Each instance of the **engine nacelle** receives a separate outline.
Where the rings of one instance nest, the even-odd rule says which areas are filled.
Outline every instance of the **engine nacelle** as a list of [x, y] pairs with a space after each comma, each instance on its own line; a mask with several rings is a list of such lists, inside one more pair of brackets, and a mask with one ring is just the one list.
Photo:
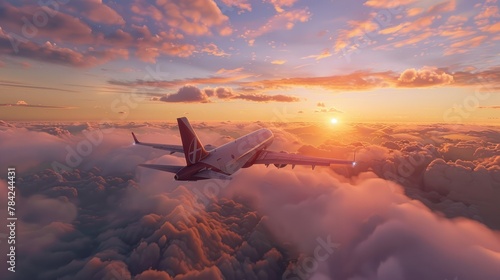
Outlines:
[[[287, 166], [287, 164], [274, 164], [275, 167], [279, 169], [283, 168]], [[288, 152], [282, 151], [279, 153], [285, 153], [285, 154]]]

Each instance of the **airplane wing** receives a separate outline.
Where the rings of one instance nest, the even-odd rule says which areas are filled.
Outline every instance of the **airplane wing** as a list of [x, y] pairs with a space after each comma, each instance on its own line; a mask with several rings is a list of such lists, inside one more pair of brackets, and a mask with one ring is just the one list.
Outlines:
[[164, 144], [146, 143], [142, 142], [138, 141], [138, 140], [134, 133], [132, 131], [132, 135], [134, 139], [134, 143], [137, 145], [149, 146], [150, 147], [154, 148], [169, 151], [171, 155], [172, 154], [176, 152], [180, 153], [184, 153], [183, 146], [179, 145], [168, 145]]
[[215, 179], [226, 180], [230, 180], [232, 179], [230, 176], [220, 173], [210, 170], [204, 170], [199, 172], [192, 176], [202, 179]]
[[[230, 176], [210, 170], [203, 170], [199, 172], [194, 174], [193, 177], [194, 178], [198, 180], [211, 179], [229, 180], [233, 179]], [[149, 168], [172, 173], [176, 173], [178, 172], [186, 166], [161, 165], [155, 164], [139, 164], [138, 166]]]
[[273, 164], [279, 167], [283, 167], [288, 164], [292, 164], [292, 169], [296, 165], [310, 165], [314, 168], [316, 166], [328, 166], [332, 164], [343, 164], [355, 166], [356, 162], [354, 161], [326, 158], [313, 157], [296, 154], [290, 154], [281, 152], [263, 151], [257, 158], [253, 164], [264, 164], [266, 165]]
[[149, 164], [139, 164], [138, 166], [146, 167], [147, 168], [154, 169], [158, 170], [172, 173], [176, 173], [180, 171], [185, 166], [177, 166], [167, 165]]

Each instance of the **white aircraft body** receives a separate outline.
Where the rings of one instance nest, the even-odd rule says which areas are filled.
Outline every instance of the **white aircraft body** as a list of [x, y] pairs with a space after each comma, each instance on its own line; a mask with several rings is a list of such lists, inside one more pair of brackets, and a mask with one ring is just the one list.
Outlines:
[[154, 148], [168, 151], [172, 154], [176, 152], [184, 153], [187, 165], [185, 166], [180, 166], [149, 164], [140, 164], [139, 166], [145, 167], [168, 172], [175, 173], [174, 179], [180, 181], [193, 181], [209, 179], [222, 179], [226, 180], [231, 179], [230, 175], [242, 168], [247, 168], [255, 164], [275, 165], [279, 169], [291, 164], [293, 169], [296, 165], [310, 165], [314, 169], [315, 166], [328, 166], [331, 164], [347, 164], [352, 166], [356, 165], [355, 161], [342, 160], [336, 159], [312, 157], [282, 152], [276, 152], [265, 150], [273, 143], [274, 134], [268, 129], [263, 128], [241, 137], [233, 141], [218, 147], [214, 147], [210, 145], [203, 146], [189, 122], [187, 118], [183, 117], [177, 119], [182, 145], [170, 145], [139, 142], [134, 133], [132, 133], [136, 145], [140, 145], [149, 146]]

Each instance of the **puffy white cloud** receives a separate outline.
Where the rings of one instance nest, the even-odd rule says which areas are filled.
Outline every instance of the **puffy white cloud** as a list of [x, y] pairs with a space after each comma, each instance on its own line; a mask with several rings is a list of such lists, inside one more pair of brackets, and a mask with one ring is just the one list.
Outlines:
[[[184, 158], [130, 145], [130, 130], [135, 130], [144, 142], [181, 143], [174, 124], [144, 124], [132, 123], [115, 126], [77, 167], [60, 173], [43, 169], [43, 164], [65, 156], [64, 144], [75, 148], [83, 140], [88, 140], [84, 133], [100, 125], [86, 123], [48, 126], [40, 124], [17, 124], [20, 128], [4, 123], [0, 128], [0, 140], [8, 144], [1, 155], [25, 155], [18, 161], [12, 156], [0, 159], [1, 165], [19, 164], [18, 192], [19, 220], [18, 234], [20, 259], [19, 265], [25, 267], [18, 277], [48, 279], [103, 279], [194, 279], [198, 278], [225, 279], [293, 278], [298, 272], [308, 276], [341, 279], [475, 279], [495, 279], [499, 274], [500, 236], [492, 228], [499, 229], [498, 213], [500, 157], [495, 153], [500, 135], [487, 127], [458, 127], [437, 125], [409, 126], [373, 124], [350, 127], [345, 132], [349, 138], [332, 140], [321, 134], [321, 128], [308, 124], [282, 124], [272, 127], [276, 137], [273, 149], [296, 151], [307, 154], [348, 158], [356, 148], [359, 166], [354, 170], [346, 167], [278, 169], [255, 166], [241, 171], [228, 184], [215, 181], [180, 183], [173, 180], [171, 174], [136, 167], [137, 163], [149, 161], [164, 164], [184, 164]], [[218, 145], [269, 124], [224, 122], [220, 123], [194, 123], [195, 128], [205, 144]], [[320, 251], [327, 257], [321, 261], [315, 257], [315, 249], [329, 243], [331, 251]], [[472, 136], [482, 140], [481, 149], [467, 142]], [[2, 201], [6, 202], [6, 181], [0, 181]], [[31, 147], [31, 156], [22, 150]], [[308, 142], [314, 134], [316, 142]]]

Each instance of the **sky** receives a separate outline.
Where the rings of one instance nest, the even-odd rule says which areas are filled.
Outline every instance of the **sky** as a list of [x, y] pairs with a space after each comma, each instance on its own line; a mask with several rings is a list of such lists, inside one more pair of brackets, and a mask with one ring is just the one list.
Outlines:
[[323, 122], [336, 118], [340, 123], [366, 122], [497, 123], [500, 110], [499, 5], [497, 0], [474, 1], [456, 0], [434, 1], [401, 0], [335, 1], [267, 0], [258, 1], [238, 0], [162, 0], [152, 1], [138, 0], [110, 1], [90, 0], [10, 1], [0, 2], [0, 119], [10, 121], [22, 120], [59, 121], [171, 121], [182, 115], [200, 121], [300, 121]]

